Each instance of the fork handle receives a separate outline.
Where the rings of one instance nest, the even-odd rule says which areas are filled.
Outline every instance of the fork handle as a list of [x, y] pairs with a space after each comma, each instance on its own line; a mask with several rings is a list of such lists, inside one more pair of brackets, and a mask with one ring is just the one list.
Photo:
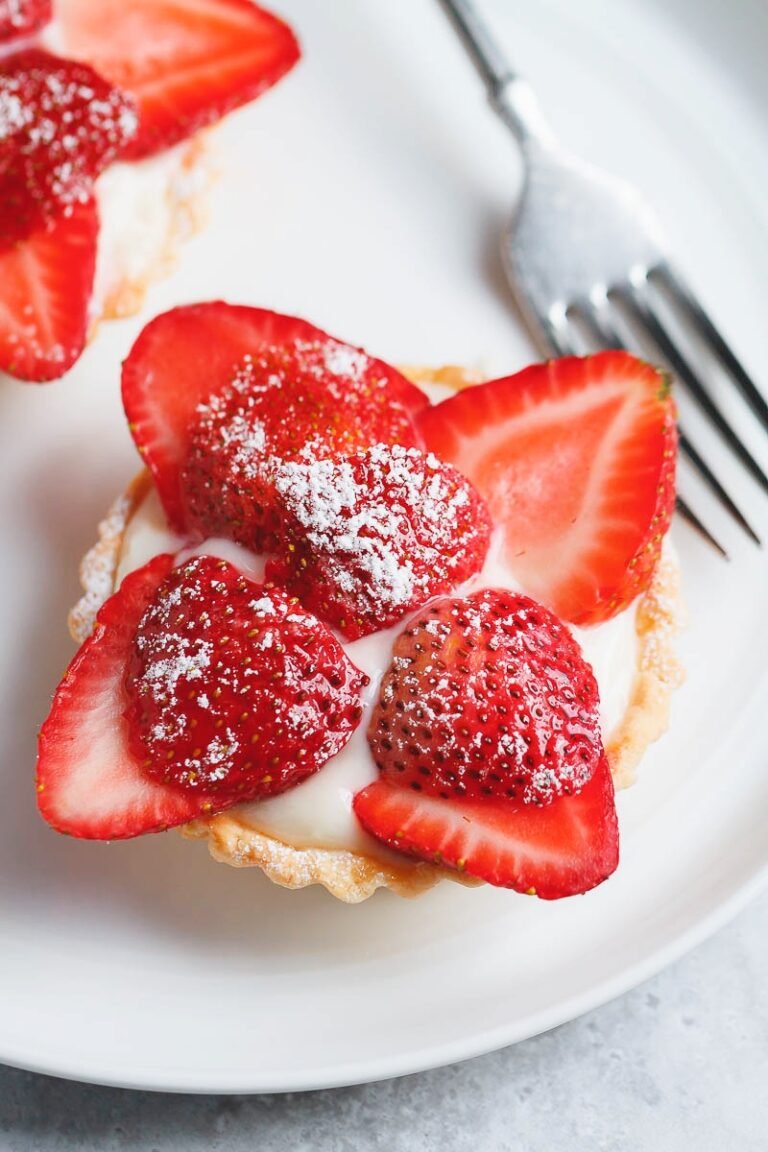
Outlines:
[[554, 144], [554, 135], [540, 109], [535, 95], [528, 82], [515, 73], [500, 46], [470, 0], [439, 0], [452, 23], [486, 87], [489, 103], [511, 130], [524, 150], [532, 144], [546, 147]]

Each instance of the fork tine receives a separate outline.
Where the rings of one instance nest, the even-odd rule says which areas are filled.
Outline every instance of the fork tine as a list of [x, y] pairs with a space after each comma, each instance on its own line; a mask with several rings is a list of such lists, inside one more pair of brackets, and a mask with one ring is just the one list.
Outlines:
[[[568, 312], [576, 317], [585, 328], [599, 348], [615, 348], [626, 351], [626, 345], [606, 310], [590, 301], [579, 300]], [[703, 460], [684, 433], [679, 432], [679, 446], [725, 506], [758, 545], [759, 540], [708, 464]], [[731, 559], [722, 544], [712, 534], [682, 497], [678, 497], [675, 506], [680, 516], [705, 539], [724, 560]]]
[[[741, 512], [706, 462], [695, 448], [681, 428], [679, 428], [679, 449], [686, 456], [693, 467], [726, 509], [756, 543], [761, 546], [761, 541]], [[598, 346], [626, 350], [626, 344], [620, 335], [606, 309], [598, 306], [593, 302], [582, 299], [576, 302], [569, 311], [580, 320]], [[723, 550], [686, 505], [686, 518], [721, 551]]]
[[627, 314], [652, 340], [660, 354], [719, 431], [721, 435], [751, 474], [760, 484], [764, 491], [768, 494], [768, 477], [728, 423], [694, 370], [675, 344], [651, 306], [643, 299], [634, 286], [619, 286], [610, 290], [609, 299], [616, 299]]
[[762, 546], [761, 540], [700, 454], [681, 429], [679, 432], [679, 449], [684, 454], [717, 496], [720, 501], [749, 536], [758, 546]]
[[677, 306], [711, 349], [728, 372], [764, 428], [768, 431], [768, 403], [709, 317], [685, 283], [680, 274], [673, 269], [666, 260], [649, 271], [649, 278], [654, 285], [658, 282], [673, 304]]
[[542, 354], [548, 358], [575, 355], [576, 350], [572, 337], [565, 307], [555, 305], [547, 312], [539, 308], [531, 297], [514, 278], [514, 272], [508, 265], [504, 248], [502, 246], [502, 258], [508, 278], [514, 289], [514, 295], [518, 308], [529, 331]]
[[538, 314], [538, 319], [548, 354], [556, 356], [570, 356], [576, 354], [576, 349], [567, 327], [567, 319], [563, 311], [562, 320], [556, 321], [552, 313], [546, 316]]
[[573, 304], [568, 313], [574, 315], [588, 331], [593, 340], [599, 348], [626, 350], [624, 341], [603, 308], [599, 308], [592, 300], [580, 299]]
[[719, 542], [708, 530], [686, 502], [682, 498], [678, 497], [676, 501], [676, 511], [720, 554], [723, 559], [730, 560], [729, 555]]

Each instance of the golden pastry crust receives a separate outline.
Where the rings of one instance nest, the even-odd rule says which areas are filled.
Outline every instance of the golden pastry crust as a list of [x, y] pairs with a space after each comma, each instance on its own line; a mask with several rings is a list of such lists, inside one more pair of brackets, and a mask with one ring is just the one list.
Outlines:
[[71, 637], [81, 645], [93, 629], [98, 610], [115, 589], [116, 577], [125, 528], [130, 519], [152, 487], [151, 475], [146, 471], [142, 471], [132, 480], [123, 494], [115, 500], [97, 529], [98, 539], [81, 560], [79, 574], [83, 594], [71, 610], [68, 617], [68, 625]]
[[[235, 867], [258, 867], [275, 883], [293, 889], [322, 884], [333, 896], [349, 904], [368, 899], [377, 888], [388, 888], [401, 896], [414, 897], [445, 878], [469, 885], [480, 883], [457, 872], [419, 861], [399, 860], [388, 851], [377, 859], [347, 850], [293, 847], [250, 827], [235, 808], [210, 818], [193, 821], [180, 830], [186, 838], [206, 840], [213, 858]], [[682, 681], [683, 671], [674, 651], [673, 638], [685, 623], [678, 564], [671, 548], [666, 544], [648, 591], [639, 599], [636, 617], [637, 667], [629, 702], [622, 720], [606, 740], [606, 750], [617, 789], [633, 783], [636, 769], [648, 745], [660, 737], [668, 727], [672, 694]], [[69, 615], [70, 633], [80, 644], [90, 633], [99, 607], [114, 589], [125, 527], [152, 487], [148, 472], [137, 475], [98, 527], [98, 540], [81, 562], [80, 575], [84, 593]], [[455, 365], [437, 369], [409, 368], [404, 371], [415, 382], [442, 383], [458, 389], [476, 381], [475, 376]]]
[[180, 830], [188, 839], [206, 839], [210, 853], [217, 861], [237, 867], [259, 867], [275, 884], [292, 889], [321, 885], [335, 897], [347, 903], [359, 903], [371, 896], [379, 888], [387, 888], [404, 897], [414, 898], [446, 877], [471, 885], [479, 882], [425, 862], [376, 859], [346, 850], [335, 850], [316, 848], [297, 849], [255, 830], [239, 820], [233, 811], [205, 820], [192, 821]]
[[606, 749], [615, 785], [619, 789], [630, 786], [636, 778], [636, 770], [647, 747], [661, 737], [668, 727], [673, 693], [683, 683], [684, 671], [674, 649], [674, 637], [685, 625], [685, 610], [680, 587], [680, 569], [671, 547], [665, 546], [649, 589], [639, 600], [636, 619], [636, 630], [638, 641], [637, 667], [628, 705], [621, 722], [606, 740]]

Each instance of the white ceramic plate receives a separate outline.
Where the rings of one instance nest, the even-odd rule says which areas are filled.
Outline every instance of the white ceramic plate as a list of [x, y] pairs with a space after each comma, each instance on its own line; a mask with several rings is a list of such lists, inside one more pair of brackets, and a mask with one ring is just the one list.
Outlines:
[[[597, 1005], [653, 972], [724, 920], [756, 887], [766, 864], [768, 580], [766, 558], [719, 520], [734, 561], [723, 565], [684, 527], [674, 529], [685, 573], [692, 626], [680, 644], [690, 677], [675, 703], [673, 731], [647, 758], [639, 785], [619, 799], [624, 854], [618, 875], [588, 897], [551, 905], [501, 892], [444, 886], [412, 904], [381, 893], [362, 907], [345, 907], [318, 890], [289, 894], [252, 872], [228, 870], [174, 834], [113, 846], [69, 842], [37, 820], [32, 783], [35, 731], [71, 650], [63, 620], [77, 590], [75, 563], [92, 539], [96, 519], [136, 467], [118, 400], [118, 364], [145, 319], [175, 302], [219, 296], [295, 312], [395, 362], [474, 362], [499, 371], [520, 367], [532, 354], [505, 296], [494, 245], [519, 175], [514, 146], [493, 118], [435, 0], [285, 0], [279, 5], [303, 38], [307, 58], [293, 77], [224, 128], [225, 173], [210, 230], [188, 247], [176, 277], [155, 290], [142, 320], [104, 328], [69, 380], [48, 387], [2, 385], [0, 739], [0, 1060], [82, 1079], [160, 1089], [227, 1091], [301, 1089], [376, 1079], [466, 1057], [526, 1037]], [[537, 86], [555, 124], [576, 148], [635, 180], [656, 202], [692, 278], [758, 377], [768, 378], [764, 270], [768, 265], [765, 45], [768, 8], [744, 0], [736, 7], [680, 0], [482, 1], [511, 54]], [[768, 537], [768, 499], [723, 461], [735, 492]]]

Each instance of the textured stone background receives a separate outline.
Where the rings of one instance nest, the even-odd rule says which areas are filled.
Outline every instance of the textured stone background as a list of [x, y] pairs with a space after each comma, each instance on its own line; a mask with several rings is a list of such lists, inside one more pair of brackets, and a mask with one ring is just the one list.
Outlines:
[[144, 1152], [262, 1152], [611, 1152], [768, 1152], [768, 897], [766, 893], [710, 941], [649, 982], [612, 1003], [554, 1031], [508, 1049], [452, 1067], [367, 1086], [297, 1095], [254, 1097], [187, 1097], [91, 1087], [0, 1067], [0, 1148], [6, 1152], [140, 1149]]

